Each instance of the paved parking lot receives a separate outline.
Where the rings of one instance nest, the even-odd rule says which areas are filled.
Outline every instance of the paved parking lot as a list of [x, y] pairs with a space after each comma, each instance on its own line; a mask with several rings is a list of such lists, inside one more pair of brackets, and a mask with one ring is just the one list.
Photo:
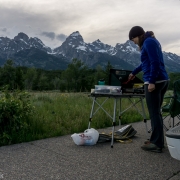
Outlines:
[[[75, 145], [70, 135], [46, 139], [25, 143], [0, 147], [0, 179], [15, 180], [25, 180], [29, 179], [46, 180], [52, 179], [73, 180], [117, 180], [150, 180], [148, 179], [157, 180], [180, 180], [180, 161], [172, 158], [166, 146], [162, 153], [156, 153], [143, 151], [140, 147], [147, 138], [144, 122], [139, 122], [132, 124], [137, 133], [132, 140], [134, 142], [125, 144], [117, 142], [114, 143], [114, 148], [111, 147], [109, 142], [103, 143], [99, 143], [93, 146], [79, 146]], [[111, 127], [104, 129], [99, 129], [99, 133], [106, 132], [111, 132]], [[119, 130], [119, 126], [116, 126], [115, 130]], [[149, 120], [148, 122], [148, 128], [149, 126]]]

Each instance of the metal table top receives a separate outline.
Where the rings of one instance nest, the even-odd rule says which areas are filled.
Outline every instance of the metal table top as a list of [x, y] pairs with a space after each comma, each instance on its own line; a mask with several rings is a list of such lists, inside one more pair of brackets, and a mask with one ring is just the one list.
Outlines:
[[112, 97], [117, 98], [128, 97], [130, 98], [133, 97], [131, 98], [135, 97], [133, 98], [138, 97], [145, 97], [145, 94], [140, 94], [126, 93], [121, 94], [117, 93], [92, 93], [88, 96], [95, 97], [108, 97], [112, 98], [110, 97], [114, 98]]

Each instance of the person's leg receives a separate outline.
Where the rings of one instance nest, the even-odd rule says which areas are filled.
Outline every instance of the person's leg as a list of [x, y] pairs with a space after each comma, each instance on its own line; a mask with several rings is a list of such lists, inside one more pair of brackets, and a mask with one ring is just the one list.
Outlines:
[[[168, 88], [169, 82], [167, 81], [166, 80], [165, 85], [161, 92], [161, 98], [160, 105], [161, 107], [163, 102], [164, 96]], [[157, 85], [158, 85], [158, 84], [157, 83]]]
[[[169, 82], [167, 81], [163, 83], [165, 84], [163, 90], [162, 88], [161, 93], [160, 106], [160, 110], [161, 112], [161, 107], [163, 102], [164, 96], [168, 88]], [[164, 130], [163, 132], [162, 143], [164, 147]], [[160, 113], [160, 116], [162, 120], [162, 124], [163, 122], [162, 113]], [[160, 84], [162, 83], [155, 85], [157, 86], [163, 86]]]
[[164, 145], [164, 141], [163, 126], [163, 122], [161, 114], [161, 107], [164, 95], [167, 89], [167, 82], [161, 82], [163, 83], [159, 83], [154, 87], [156, 87], [154, 91], [150, 92], [148, 92], [148, 85], [145, 85], [145, 90], [146, 100], [150, 117], [151, 120], [152, 132], [150, 140], [150, 142], [154, 144], [160, 148], [162, 148]]

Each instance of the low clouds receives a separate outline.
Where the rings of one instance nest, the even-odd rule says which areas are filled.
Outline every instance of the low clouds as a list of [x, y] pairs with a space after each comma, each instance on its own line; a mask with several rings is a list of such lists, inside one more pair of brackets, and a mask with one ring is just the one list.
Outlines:
[[1, 31], [3, 32], [7, 32], [7, 28], [0, 28]]
[[52, 40], [54, 40], [56, 37], [57, 40], [64, 41], [65, 40], [67, 36], [63, 34], [59, 34], [57, 35], [53, 32], [42, 32], [41, 35], [49, 38]]
[[67, 37], [67, 36], [63, 34], [60, 34], [56, 36], [57, 39], [61, 41], [64, 41]]
[[52, 40], [54, 40], [55, 36], [55, 33], [53, 32], [42, 32], [41, 35], [44, 36], [45, 36], [51, 39]]

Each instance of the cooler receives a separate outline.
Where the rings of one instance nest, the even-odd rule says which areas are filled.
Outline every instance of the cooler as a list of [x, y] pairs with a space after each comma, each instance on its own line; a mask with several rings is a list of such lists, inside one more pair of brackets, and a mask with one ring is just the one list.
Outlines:
[[169, 151], [172, 157], [178, 160], [180, 160], [180, 126], [177, 126], [173, 128], [166, 132], [166, 139]]

